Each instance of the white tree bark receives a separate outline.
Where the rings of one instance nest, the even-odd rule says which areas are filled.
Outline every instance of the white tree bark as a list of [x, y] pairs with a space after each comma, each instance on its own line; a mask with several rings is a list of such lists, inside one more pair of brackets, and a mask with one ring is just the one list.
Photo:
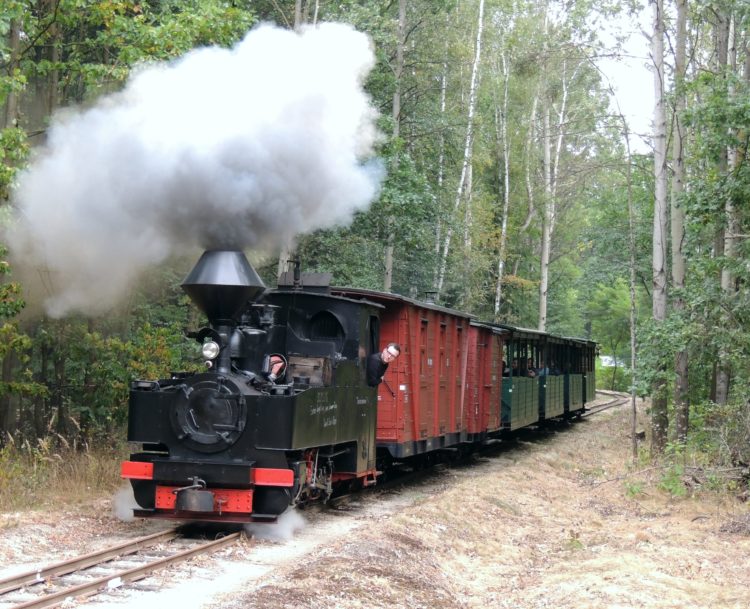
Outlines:
[[[653, 33], [651, 43], [652, 57], [654, 68], [654, 93], [655, 97], [653, 135], [655, 189], [654, 198], [653, 238], [652, 251], [652, 314], [655, 321], [659, 324], [666, 319], [667, 307], [667, 288], [666, 281], [668, 214], [667, 187], [668, 183], [666, 149], [667, 131], [667, 122], [665, 106], [663, 0], [652, 0], [653, 10]], [[658, 454], [665, 448], [668, 423], [666, 395], [662, 395], [666, 389], [664, 379], [658, 378], [653, 387], [652, 428], [652, 450]]]
[[568, 118], [567, 114], [568, 110], [569, 85], [576, 76], [580, 64], [573, 71], [568, 80], [567, 65], [563, 60], [561, 84], [562, 88], [562, 96], [557, 114], [555, 127], [556, 137], [554, 155], [552, 155], [551, 111], [549, 103], [545, 111], [544, 120], [544, 166], [545, 198], [540, 265], [539, 310], [538, 330], [546, 332], [549, 276], [549, 268], [553, 238], [557, 215], [557, 190], [560, 159], [565, 137], [565, 125]]
[[[446, 106], [447, 80], [448, 64], [447, 60], [448, 52], [448, 44], [446, 38], [445, 49], [445, 54], [442, 68], [441, 83], [440, 108], [441, 125], [444, 125]], [[444, 131], [441, 127], [439, 143], [438, 176], [438, 193], [442, 193], [444, 180], [445, 164], [445, 136]], [[439, 206], [438, 210], [435, 234], [435, 245], [434, 250], [435, 256], [435, 260], [439, 261], [440, 252], [442, 243], [442, 233], [443, 219]], [[439, 263], [434, 268], [433, 286], [437, 286], [439, 273]]]
[[554, 221], [555, 205], [553, 194], [553, 173], [551, 147], [550, 105], [548, 103], [544, 113], [543, 154], [543, 166], [545, 191], [544, 210], [542, 228], [542, 243], [540, 259], [539, 306], [538, 321], [538, 329], [544, 332], [546, 327], [548, 278], [549, 262], [551, 242], [551, 225]]
[[527, 216], [518, 232], [525, 232], [530, 225], [536, 213], [535, 204], [535, 197], [532, 176], [532, 167], [536, 164], [532, 162], [532, 151], [536, 130], [537, 110], [539, 98], [538, 91], [532, 102], [532, 107], [529, 122], [529, 128], [526, 141], [525, 183], [526, 187], [528, 206]]
[[[18, 58], [20, 47], [20, 22], [14, 18], [9, 25], [8, 44], [9, 56], [8, 71], [10, 75], [13, 75], [14, 71], [18, 66]], [[18, 118], [18, 95], [13, 88], [8, 93], [6, 101], [5, 113], [3, 125], [5, 128], [15, 126]]]
[[[734, 200], [731, 194], [725, 199], [724, 206], [725, 227], [723, 241], [723, 252], [724, 260], [721, 273], [721, 288], [726, 298], [730, 301], [736, 291], [734, 274], [731, 269], [738, 254], [737, 250], [739, 243], [738, 236], [741, 231], [741, 226]], [[717, 390], [716, 401], [720, 404], [726, 404], [729, 398], [731, 372], [727, 345], [720, 350], [717, 380]], [[737, 71], [737, 60], [735, 36], [735, 20], [734, 15], [728, 15], [728, 34], [727, 39], [728, 65], [732, 72]], [[727, 167], [728, 172], [736, 171], [740, 161], [737, 149], [730, 144], [726, 149]], [[736, 93], [735, 88], [730, 81], [728, 91], [728, 98], [735, 97]], [[735, 128], [729, 128], [730, 141], [736, 138]]]
[[[402, 80], [404, 64], [404, 51], [406, 32], [406, 0], [399, 0], [399, 8], [396, 59], [394, 68], [395, 84], [392, 106], [392, 116], [393, 126], [392, 137], [394, 141], [400, 136], [401, 97], [402, 89]], [[392, 288], [393, 268], [393, 260], [395, 241], [394, 229], [395, 223], [393, 217], [389, 217], [386, 222], [386, 231], [385, 264], [383, 288], [385, 292], [390, 292]], [[392, 161], [394, 170], [398, 168], [399, 159], [395, 154]]]
[[[685, 133], [682, 121], [686, 110], [685, 76], [686, 72], [686, 44], [687, 0], [676, 0], [677, 14], [675, 44], [675, 105], [672, 126], [672, 163], [673, 173], [671, 193], [671, 214], [672, 283], [676, 293], [672, 304], [676, 311], [684, 310], [684, 299], [681, 293], [685, 286], [686, 268], [686, 256], [684, 250], [685, 228], [685, 213], [680, 200], [684, 190], [685, 165], [683, 155]], [[682, 350], [675, 355], [675, 386], [674, 390], [675, 434], [678, 441], [684, 443], [687, 437], [689, 415], [688, 392], [688, 350]]]
[[[453, 218], [457, 215], [466, 188], [468, 172], [472, 160], [474, 119], [476, 104], [476, 96], [481, 53], [481, 43], [483, 28], [484, 0], [479, 0], [479, 11], [477, 33], [475, 45], [475, 54], [473, 62], [469, 93], [469, 99], [467, 117], [467, 124], [462, 167], [453, 207]], [[438, 280], [435, 288], [439, 299], [443, 287], [453, 231], [453, 223], [450, 223], [447, 228], [439, 265]]]
[[498, 256], [497, 279], [494, 306], [494, 318], [497, 322], [502, 302], [502, 284], [504, 275], [507, 240], [507, 233], [510, 202], [510, 161], [509, 144], [507, 132], [507, 123], [509, 88], [509, 67], [504, 47], [500, 54], [503, 70], [503, 94], [502, 111], [498, 112], [497, 105], [495, 111], [496, 133], [499, 147], [502, 154], [502, 168], [500, 172], [503, 185], [503, 206], [499, 250]]

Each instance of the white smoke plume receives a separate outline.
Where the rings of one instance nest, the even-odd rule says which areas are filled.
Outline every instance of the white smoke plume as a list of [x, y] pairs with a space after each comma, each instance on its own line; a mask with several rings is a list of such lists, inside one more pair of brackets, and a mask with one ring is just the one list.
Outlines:
[[172, 63], [146, 66], [135, 73], [122, 92], [104, 98], [90, 109], [57, 114], [49, 131], [47, 145], [20, 179], [14, 199], [18, 216], [7, 236], [15, 266], [47, 278], [47, 312], [56, 317], [75, 311], [90, 314], [102, 313], [118, 302], [143, 270], [192, 249], [277, 249], [294, 235], [350, 221], [354, 212], [367, 206], [376, 195], [382, 171], [370, 159], [377, 136], [375, 113], [361, 85], [374, 60], [369, 38], [346, 25], [325, 24], [297, 33], [262, 24], [231, 49], [201, 48]]
[[279, 516], [276, 522], [272, 523], [255, 523], [243, 525], [247, 535], [255, 538], [274, 541], [284, 541], [292, 539], [295, 533], [304, 530], [307, 524], [303, 516], [292, 507]]
[[140, 509], [134, 497], [132, 486], [129, 484], [120, 488], [112, 498], [112, 514], [119, 520], [125, 522], [131, 522], [135, 520], [133, 513], [133, 509]]

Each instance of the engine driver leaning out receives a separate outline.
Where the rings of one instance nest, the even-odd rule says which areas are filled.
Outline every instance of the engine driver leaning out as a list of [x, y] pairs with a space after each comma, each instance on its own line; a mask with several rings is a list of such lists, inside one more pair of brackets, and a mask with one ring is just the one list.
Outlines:
[[374, 387], [378, 385], [383, 381], [383, 377], [390, 363], [396, 359], [401, 354], [401, 347], [396, 343], [389, 343], [387, 347], [381, 352], [370, 355], [367, 361], [367, 381], [368, 385]]

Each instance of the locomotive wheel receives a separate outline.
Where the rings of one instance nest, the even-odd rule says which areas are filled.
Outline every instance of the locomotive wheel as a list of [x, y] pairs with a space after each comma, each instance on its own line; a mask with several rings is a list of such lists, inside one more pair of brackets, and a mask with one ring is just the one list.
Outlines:
[[279, 515], [285, 511], [289, 506], [291, 502], [289, 491], [285, 488], [256, 487], [253, 496], [253, 512], [259, 514]]
[[130, 481], [132, 486], [135, 500], [138, 505], [143, 509], [154, 509], [155, 505], [155, 497], [156, 483], [152, 481], [131, 479]]

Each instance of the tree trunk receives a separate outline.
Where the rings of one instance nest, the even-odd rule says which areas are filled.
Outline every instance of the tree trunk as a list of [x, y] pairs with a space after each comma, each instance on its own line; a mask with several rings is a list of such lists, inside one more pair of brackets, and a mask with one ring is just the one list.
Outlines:
[[[652, 0], [653, 10], [653, 31], [651, 43], [652, 57], [654, 64], [654, 133], [653, 137], [655, 190], [653, 230], [652, 267], [652, 313], [654, 321], [657, 325], [663, 324], [666, 318], [667, 301], [666, 282], [666, 265], [668, 220], [667, 197], [667, 167], [666, 150], [667, 124], [665, 106], [664, 75], [664, 50], [663, 46], [664, 26], [663, 0]], [[668, 423], [665, 369], [661, 363], [657, 368], [655, 380], [652, 389], [652, 454], [660, 454], [666, 446]]]
[[[282, 245], [280, 251], [277, 266], [277, 280], [287, 269], [288, 264], [294, 257], [294, 236], [289, 236]], [[298, 33], [304, 23], [303, 0], [295, 0], [295, 4], [293, 30]], [[316, 5], [316, 16], [317, 14], [317, 3]]]
[[[400, 135], [402, 80], [404, 64], [404, 51], [406, 32], [406, 0], [399, 0], [398, 32], [397, 37], [396, 62], [394, 67], [395, 85], [392, 104], [392, 118], [393, 124], [392, 139], [395, 143]], [[393, 258], [395, 242], [395, 220], [392, 216], [386, 219], [386, 236], [384, 282], [383, 286], [384, 292], [390, 292], [392, 288], [393, 266]], [[398, 153], [394, 153], [392, 164], [393, 171], [397, 170], [399, 162]]]
[[[18, 425], [18, 409], [17, 404], [13, 399], [12, 393], [7, 391], [0, 399], [0, 439], [4, 439], [8, 434], [13, 435], [17, 431]], [[6, 388], [13, 380], [13, 370], [15, 358], [15, 354], [13, 350], [9, 349], [4, 358], [2, 364], [2, 382]]]
[[[8, 73], [12, 78], [19, 65], [20, 37], [20, 22], [15, 19], [10, 21], [8, 43], [9, 60], [8, 65]], [[12, 87], [7, 96], [4, 117], [3, 127], [7, 128], [17, 125], [19, 104], [18, 95]]]
[[[673, 299], [674, 310], [681, 314], [685, 307], [683, 292], [685, 286], [686, 268], [686, 256], [684, 250], [685, 228], [685, 213], [680, 200], [684, 189], [683, 185], [685, 170], [683, 154], [685, 135], [682, 121], [686, 108], [685, 76], [686, 72], [686, 40], [687, 0], [677, 0], [677, 28], [675, 42], [675, 106], [673, 120], [673, 144], [672, 157], [673, 177], [671, 195], [672, 279], [675, 295]], [[687, 438], [689, 420], [688, 381], [688, 353], [686, 348], [676, 352], [675, 364], [674, 412], [675, 416], [675, 438], [677, 442], [684, 444]]]
[[[550, 103], [545, 111], [544, 164], [545, 194], [545, 202], [540, 263], [539, 312], [538, 329], [542, 332], [546, 331], [549, 276], [549, 268], [553, 238], [557, 214], [557, 187], [561, 153], [565, 136], [565, 124], [567, 120], [567, 105], [569, 90], [569, 84], [566, 67], [566, 62], [563, 62], [561, 82], [562, 88], [562, 97], [557, 118], [555, 151], [552, 157], [552, 140], [550, 114]], [[570, 77], [570, 83], [575, 77], [579, 67], [575, 67]]]
[[295, 31], [299, 31], [303, 23], [303, 0], [295, 0], [294, 23], [293, 27]]
[[551, 227], [554, 215], [554, 201], [552, 191], [553, 172], [551, 154], [551, 145], [550, 104], [547, 104], [544, 114], [543, 159], [543, 166], [545, 193], [540, 262], [538, 328], [541, 332], [545, 332], [547, 316], [547, 301], [548, 279], [551, 239]]
[[[443, 206], [441, 205], [444, 179], [445, 165], [445, 120], [448, 64], [448, 43], [446, 38], [441, 80], [440, 111], [440, 122], [441, 128], [439, 142], [438, 175], [438, 197], [440, 197], [435, 232], [435, 244], [434, 251], [436, 264], [434, 269], [433, 280], [433, 286], [437, 286], [439, 273], [439, 263], [442, 240], [443, 215], [441, 212]], [[445, 25], [448, 26], [448, 20]]]
[[497, 105], [495, 111], [496, 136], [498, 141], [498, 149], [502, 158], [502, 164], [499, 176], [503, 185], [503, 202], [500, 239], [498, 258], [497, 275], [494, 308], [494, 315], [495, 321], [499, 321], [500, 308], [502, 303], [502, 284], [504, 275], [507, 240], [507, 233], [510, 202], [510, 179], [509, 144], [507, 132], [507, 123], [509, 88], [509, 68], [504, 48], [501, 54], [501, 58], [503, 69], [503, 93], [502, 112], [498, 112]]
[[70, 414], [68, 410], [68, 405], [65, 399], [66, 373], [66, 364], [65, 359], [61, 354], [56, 353], [53, 359], [54, 375], [54, 380], [55, 386], [53, 392], [52, 405], [57, 414], [57, 423], [56, 430], [58, 434], [67, 440], [70, 429]]
[[[532, 107], [530, 115], [528, 135], [526, 141], [525, 183], [526, 187], [528, 206], [528, 211], [527, 216], [519, 230], [522, 233], [526, 231], [530, 225], [536, 213], [534, 191], [531, 170], [535, 165], [531, 159], [533, 142], [536, 129], [536, 118], [539, 96], [537, 92], [532, 102]], [[515, 270], [513, 274], [518, 274]]]
[[636, 247], [635, 226], [632, 181], [632, 170], [633, 164], [630, 143], [628, 125], [622, 113], [620, 116], [623, 123], [627, 154], [627, 191], [628, 225], [629, 267], [629, 293], [630, 301], [629, 320], [631, 359], [630, 363], [631, 367], [631, 431], [633, 464], [636, 465], [638, 461], [636, 384], [637, 374], [637, 364], [636, 351], [637, 347], [636, 334], [637, 322], [636, 313], [637, 309], [636, 292]]
[[[729, 52], [729, 41], [730, 17], [722, 10], [717, 10], [716, 40], [717, 56], [717, 70], [719, 74], [724, 75], [727, 68]], [[725, 346], [720, 346], [715, 374], [715, 399], [717, 404], [726, 404], [728, 399], [730, 376]], [[725, 236], [727, 228], [723, 228], [723, 223], [719, 222], [722, 228], [718, 229], [715, 238], [715, 257], [725, 256], [726, 240]], [[724, 148], [717, 163], [718, 175], [722, 176], [726, 175], [728, 167], [728, 150]], [[723, 270], [719, 280], [723, 290], [725, 279]], [[728, 211], [725, 207], [725, 216], [728, 220]]]
[[[455, 219], [465, 192], [469, 166], [472, 160], [473, 146], [473, 136], [474, 118], [476, 103], [476, 96], [481, 54], [481, 43], [483, 27], [484, 0], [480, 0], [477, 33], [475, 45], [475, 54], [473, 62], [469, 93], [469, 97], [466, 132], [462, 167], [453, 207], [452, 215]], [[435, 287], [436, 297], [439, 299], [443, 287], [452, 237], [453, 229], [452, 222], [447, 228], [439, 264], [438, 281]]]
[[[47, 431], [48, 403], [47, 397], [39, 395], [34, 397], [34, 428], [37, 439], [45, 436]], [[40, 344], [40, 367], [37, 380], [43, 386], [48, 387], [49, 361], [49, 347], [45, 340]]]
[[462, 272], [463, 278], [461, 293], [461, 307], [467, 309], [471, 308], [470, 303], [472, 267], [471, 262], [472, 238], [471, 229], [473, 222], [473, 167], [470, 165], [468, 169], [464, 216], [463, 268]]

